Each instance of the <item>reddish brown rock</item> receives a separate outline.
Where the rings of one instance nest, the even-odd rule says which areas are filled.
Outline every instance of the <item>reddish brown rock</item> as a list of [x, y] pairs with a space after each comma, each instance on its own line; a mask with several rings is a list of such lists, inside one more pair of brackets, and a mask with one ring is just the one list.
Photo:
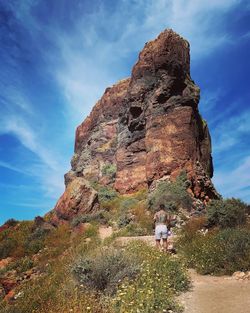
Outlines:
[[15, 291], [14, 290], [10, 290], [6, 295], [4, 298], [4, 299], [6, 302], [10, 302], [14, 300], [15, 295]]
[[[139, 56], [138, 61], [133, 68], [131, 78], [121, 81], [112, 87], [107, 88], [103, 96], [97, 103], [89, 116], [76, 130], [75, 152], [71, 162], [72, 168], [65, 176], [66, 191], [59, 200], [54, 211], [54, 219], [68, 220], [80, 212], [88, 212], [97, 208], [98, 198], [86, 181], [97, 181], [101, 184], [111, 186], [121, 193], [131, 193], [143, 188], [149, 189], [158, 179], [175, 180], [181, 171], [185, 170], [191, 182], [189, 193], [200, 199], [217, 198], [218, 195], [211, 181], [213, 170], [211, 151], [211, 142], [208, 127], [199, 114], [198, 107], [200, 92], [199, 88], [192, 80], [190, 76], [190, 66], [189, 43], [171, 30], [165, 30], [156, 39], [146, 44]], [[109, 166], [117, 169], [115, 175], [107, 176], [102, 169]]]
[[7, 294], [13, 289], [17, 286], [17, 278], [13, 276], [14, 277], [8, 277], [0, 278], [0, 283], [1, 285], [4, 289], [6, 294]]
[[4, 269], [4, 268], [10, 264], [14, 259], [11, 257], [7, 257], [9, 258], [1, 259], [0, 262], [0, 270]]
[[72, 220], [76, 215], [93, 211], [98, 210], [99, 206], [98, 202], [97, 193], [90, 185], [88, 181], [81, 177], [77, 177], [69, 183], [65, 191], [58, 201], [56, 205], [53, 213], [54, 213], [52, 217], [50, 217], [52, 224], [56, 225], [60, 222]]

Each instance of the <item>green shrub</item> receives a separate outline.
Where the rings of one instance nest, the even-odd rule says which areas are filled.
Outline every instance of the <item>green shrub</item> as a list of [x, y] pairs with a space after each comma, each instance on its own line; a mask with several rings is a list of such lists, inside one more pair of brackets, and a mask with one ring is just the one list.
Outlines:
[[121, 281], [126, 277], [130, 279], [134, 277], [138, 271], [138, 264], [136, 264], [135, 260], [128, 256], [124, 251], [109, 248], [101, 250], [97, 255], [89, 258], [84, 258], [77, 262], [73, 269], [75, 276], [79, 282], [79, 283], [84, 284], [90, 287], [109, 294], [113, 294]]
[[120, 205], [120, 210], [124, 212], [125, 211], [132, 209], [139, 203], [139, 200], [135, 198], [130, 197], [128, 198], [124, 198], [126, 197], [122, 198]]
[[200, 231], [187, 234], [187, 230], [182, 234], [177, 244], [179, 252], [184, 256], [189, 266], [196, 268], [199, 273], [204, 274], [231, 274], [236, 271], [246, 271], [250, 269], [250, 230], [245, 228], [230, 228], [226, 229], [210, 231], [206, 234], [202, 234]]
[[118, 231], [119, 236], [141, 236], [148, 235], [148, 230], [145, 228], [143, 228], [139, 225], [141, 224], [135, 223], [133, 222], [122, 228]]
[[175, 182], [169, 182], [165, 181], [158, 183], [156, 188], [149, 197], [149, 206], [152, 211], [158, 211], [160, 204], [164, 204], [168, 208], [173, 211], [177, 210], [181, 207], [185, 209], [190, 210], [192, 206], [192, 197], [188, 194], [187, 189], [191, 183], [187, 180], [187, 176], [185, 172], [182, 172], [177, 178]]
[[17, 247], [18, 246], [18, 242], [15, 239], [11, 238], [7, 238], [1, 242], [0, 243], [0, 259], [3, 259], [8, 257], [12, 255]]
[[94, 213], [88, 214], [78, 215], [75, 217], [73, 219], [71, 223], [72, 226], [75, 227], [81, 223], [89, 223], [93, 221], [95, 221], [101, 224], [107, 224], [109, 219], [108, 212], [104, 211], [106, 210], [101, 210], [99, 211]]
[[9, 227], [13, 227], [17, 225], [18, 223], [18, 221], [12, 218], [10, 219], [9, 219], [5, 222], [5, 226], [6, 225]]
[[102, 170], [101, 170], [103, 175], [106, 176], [110, 176], [108, 177], [114, 178], [116, 174], [117, 169], [115, 164], [113, 164], [107, 163], [109, 164], [105, 164], [102, 168]]
[[102, 204], [106, 202], [111, 201], [117, 197], [118, 196], [117, 192], [113, 189], [109, 187], [104, 186], [100, 186], [98, 189], [98, 198], [101, 203]]
[[121, 228], [127, 226], [132, 220], [131, 216], [128, 214], [125, 213], [121, 215], [118, 219], [117, 224], [119, 228]]
[[44, 248], [45, 245], [43, 240], [35, 239], [31, 240], [28, 240], [26, 241], [24, 246], [25, 250], [25, 254], [27, 255], [31, 255], [35, 254], [40, 251], [40, 250]]
[[22, 273], [27, 271], [33, 267], [34, 263], [30, 257], [25, 257], [23, 258], [17, 259], [16, 261], [8, 265], [6, 270], [16, 270], [18, 274], [19, 273]]
[[247, 206], [245, 203], [238, 199], [230, 198], [232, 199], [220, 200], [212, 200], [209, 204], [207, 208], [208, 221], [211, 226], [219, 226], [224, 228], [229, 227], [233, 227], [244, 224], [246, 221], [246, 216]]
[[98, 227], [95, 225], [89, 225], [86, 229], [84, 233], [84, 237], [88, 238], [97, 237], [98, 233]]

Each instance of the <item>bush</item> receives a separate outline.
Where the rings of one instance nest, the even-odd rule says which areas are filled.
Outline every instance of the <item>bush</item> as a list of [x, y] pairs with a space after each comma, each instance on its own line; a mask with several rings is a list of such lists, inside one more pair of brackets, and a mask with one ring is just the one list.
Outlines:
[[125, 278], [131, 279], [135, 276], [138, 271], [138, 265], [134, 260], [121, 250], [109, 249], [110, 248], [102, 250], [96, 255], [90, 258], [84, 258], [77, 262], [73, 269], [75, 276], [79, 282], [97, 290], [102, 291], [109, 294], [113, 294], [121, 281]]
[[126, 236], [143, 236], [148, 234], [148, 230], [145, 228], [143, 228], [139, 225], [141, 224], [135, 223], [133, 222], [122, 228], [118, 231], [116, 235], [121, 237]]
[[231, 274], [236, 271], [245, 271], [250, 270], [250, 229], [242, 228], [235, 229], [230, 228], [226, 229], [210, 231], [206, 234], [202, 234], [201, 232], [190, 232], [186, 229], [182, 234], [177, 244], [179, 251], [185, 258], [189, 266], [196, 268], [199, 273], [204, 274]]
[[115, 164], [111, 164], [109, 163], [107, 164], [106, 164], [103, 166], [101, 172], [102, 170], [102, 175], [112, 177], [110, 178], [114, 178], [116, 174], [117, 169]]
[[10, 219], [9, 219], [5, 222], [5, 226], [6, 225], [9, 227], [13, 227], [17, 225], [18, 223], [18, 221], [12, 218]]
[[102, 186], [98, 188], [98, 198], [101, 204], [104, 204], [106, 202], [111, 201], [117, 197], [118, 196], [117, 192], [113, 189], [109, 187]]
[[0, 233], [0, 258], [13, 257], [22, 257], [28, 254], [28, 253], [25, 249], [25, 244], [29, 237], [32, 232], [32, 228], [33, 222], [28, 221], [24, 221], [17, 224], [16, 225], [14, 230], [10, 228]]
[[158, 183], [156, 188], [149, 197], [149, 206], [153, 212], [159, 209], [160, 204], [164, 204], [168, 208], [173, 211], [177, 210], [181, 207], [185, 209], [190, 210], [192, 206], [192, 197], [188, 194], [187, 189], [191, 183], [187, 180], [187, 176], [185, 172], [182, 172], [177, 178], [175, 182], [169, 182], [165, 181]]
[[30, 255], [36, 254], [37, 253], [42, 249], [43, 249], [45, 245], [43, 240], [35, 239], [31, 239], [33, 240], [28, 240], [26, 241], [24, 246], [25, 250], [25, 254]]
[[107, 212], [104, 210], [100, 210], [100, 211], [90, 214], [76, 215], [78, 216], [74, 217], [71, 223], [72, 226], [75, 227], [81, 223], [89, 223], [93, 221], [95, 221], [101, 224], [107, 224], [109, 219], [108, 212]]
[[14, 262], [8, 265], [6, 269], [7, 271], [10, 270], [16, 270], [19, 274], [27, 271], [32, 268], [34, 264], [31, 258], [29, 257], [23, 257], [25, 258], [18, 259]]
[[121, 215], [118, 219], [117, 224], [119, 228], [125, 227], [126, 226], [131, 223], [132, 219], [133, 220], [130, 214], [127, 214], [125, 213]]
[[3, 259], [8, 257], [12, 255], [17, 247], [18, 246], [18, 242], [12, 238], [8, 238], [1, 242], [0, 243], [0, 259]]
[[182, 311], [173, 298], [174, 294], [187, 289], [189, 285], [189, 282], [185, 271], [181, 262], [168, 256], [141, 242], [133, 242], [128, 246], [127, 250], [140, 264], [140, 273], [134, 280], [125, 280], [120, 286], [112, 302], [112, 306], [115, 313], [123, 313], [128, 312], [132, 313], [141, 312], [147, 313], [158, 312], [167, 312], [170, 310], [177, 312]]
[[232, 198], [233, 199], [219, 200], [212, 200], [209, 204], [207, 208], [208, 221], [211, 227], [212, 226], [219, 226], [223, 228], [230, 227], [236, 227], [236, 226], [244, 224], [246, 221], [246, 217], [247, 205], [243, 202], [241, 200]]
[[84, 237], [86, 238], [90, 238], [97, 237], [98, 233], [98, 227], [95, 225], [89, 225], [85, 231], [84, 233]]

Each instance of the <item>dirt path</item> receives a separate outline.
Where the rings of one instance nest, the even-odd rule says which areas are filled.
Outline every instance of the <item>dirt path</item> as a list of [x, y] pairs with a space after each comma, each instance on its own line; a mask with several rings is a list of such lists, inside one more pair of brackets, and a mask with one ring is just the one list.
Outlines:
[[101, 240], [103, 240], [109, 237], [113, 234], [113, 230], [112, 227], [108, 227], [102, 226], [99, 229], [99, 236]]
[[190, 274], [192, 281], [193, 288], [188, 292], [181, 295], [179, 299], [185, 308], [184, 313], [250, 313], [250, 280], [236, 280], [235, 278], [223, 276], [224, 277], [205, 276], [197, 274], [194, 270], [190, 270]]

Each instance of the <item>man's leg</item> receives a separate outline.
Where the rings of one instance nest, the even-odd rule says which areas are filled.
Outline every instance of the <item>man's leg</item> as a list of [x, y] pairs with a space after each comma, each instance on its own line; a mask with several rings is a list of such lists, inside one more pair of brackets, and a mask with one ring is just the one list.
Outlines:
[[160, 240], [158, 239], [156, 239], [156, 247], [159, 249], [161, 249]]
[[167, 252], [168, 245], [167, 238], [163, 238], [163, 247], [165, 252]]

